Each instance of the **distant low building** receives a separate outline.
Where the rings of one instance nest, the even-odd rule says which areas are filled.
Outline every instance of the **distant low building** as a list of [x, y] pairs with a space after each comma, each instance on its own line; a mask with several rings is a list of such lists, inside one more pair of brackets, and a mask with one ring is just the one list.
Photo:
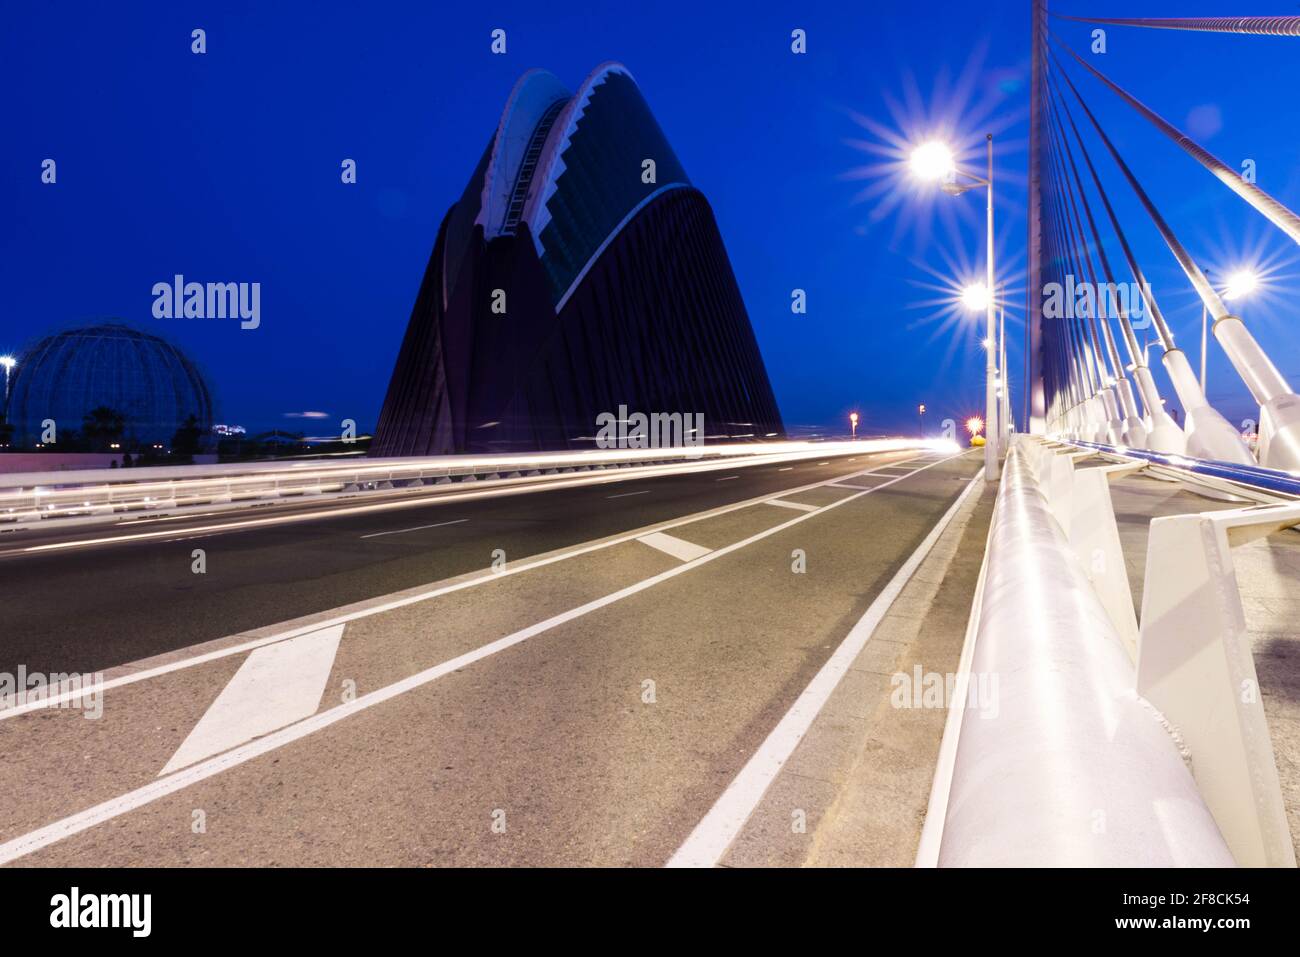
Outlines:
[[41, 447], [50, 422], [55, 426], [55, 449], [96, 451], [143, 449], [153, 451], [169, 450], [178, 434], [187, 440], [210, 433], [213, 420], [213, 401], [209, 388], [193, 362], [171, 343], [116, 321], [50, 334], [22, 352], [15, 368], [7, 410], [15, 448]]

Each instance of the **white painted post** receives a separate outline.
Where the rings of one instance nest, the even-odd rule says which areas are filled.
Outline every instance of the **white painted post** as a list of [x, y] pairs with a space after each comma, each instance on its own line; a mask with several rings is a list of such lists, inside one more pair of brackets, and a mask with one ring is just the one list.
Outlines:
[[1190, 754], [1194, 777], [1238, 864], [1245, 866], [1296, 866], [1296, 862], [1230, 548], [1300, 523], [1300, 504], [1289, 504], [1157, 518], [1151, 522], [1139, 640], [1137, 691], [1162, 712], [1180, 734]]

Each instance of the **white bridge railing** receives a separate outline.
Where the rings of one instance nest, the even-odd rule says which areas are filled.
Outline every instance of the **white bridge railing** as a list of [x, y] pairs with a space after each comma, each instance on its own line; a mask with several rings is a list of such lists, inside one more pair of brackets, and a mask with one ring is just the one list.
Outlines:
[[[1113, 459], [1094, 468], [1075, 468], [1076, 461], [1097, 453], [1021, 434], [1007, 459], [962, 660], [958, 691], [985, 673], [999, 676], [996, 718], [954, 696], [917, 863], [921, 866], [1131, 866], [1198, 865], [1295, 866], [1295, 857], [1231, 557], [1232, 547], [1300, 522], [1300, 503], [1286, 502], [1156, 519], [1152, 522], [1140, 622], [1135, 615], [1108, 483], [1151, 464]], [[1224, 484], [1207, 480], [1209, 493], [1222, 496]]]

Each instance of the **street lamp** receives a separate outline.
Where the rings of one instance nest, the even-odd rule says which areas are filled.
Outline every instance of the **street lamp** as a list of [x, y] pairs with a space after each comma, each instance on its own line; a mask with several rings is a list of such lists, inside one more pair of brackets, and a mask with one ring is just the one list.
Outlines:
[[[986, 277], [983, 307], [985, 311], [988, 347], [986, 351], [986, 395], [985, 422], [997, 423], [997, 400], [995, 383], [996, 365], [996, 319], [994, 305], [995, 257], [993, 196], [993, 135], [987, 134], [987, 177], [983, 178], [958, 170], [951, 149], [941, 143], [933, 141], [922, 144], [913, 151], [910, 164], [914, 175], [925, 182], [943, 180], [943, 191], [951, 195], [958, 195], [978, 186], [986, 187]], [[985, 481], [996, 481], [998, 476], [998, 429], [990, 427], [986, 433], [985, 457]], [[970, 182], [957, 182], [957, 176], [962, 176]]]
[[944, 143], [936, 141], [929, 141], [915, 148], [910, 156], [910, 164], [913, 174], [922, 181], [938, 181], [955, 176], [956, 168], [952, 152]]
[[858, 413], [852, 412], [849, 417], [852, 431], [852, 439], [856, 441], [856, 429], [859, 418]]
[[[1248, 296], [1256, 290], [1259, 284], [1258, 275], [1251, 269], [1242, 269], [1231, 274], [1228, 278], [1221, 297], [1226, 301], [1236, 300]], [[1208, 332], [1208, 307], [1203, 303], [1202, 312], [1200, 371], [1201, 391], [1205, 393], [1207, 380], [1206, 371]]]
[[918, 407], [919, 438], [923, 440], [924, 436], [923, 418], [926, 411], [926, 405], [922, 402]]
[[988, 305], [988, 292], [986, 286], [982, 283], [977, 282], [967, 286], [962, 290], [961, 299], [963, 306], [972, 311], [984, 311]]

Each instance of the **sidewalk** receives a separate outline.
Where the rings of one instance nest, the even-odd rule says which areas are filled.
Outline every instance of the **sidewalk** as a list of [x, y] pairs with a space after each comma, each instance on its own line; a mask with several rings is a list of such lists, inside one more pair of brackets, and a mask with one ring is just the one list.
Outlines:
[[[1254, 659], [1295, 851], [1300, 857], [1300, 532], [1292, 529], [1231, 550], [1241, 596], [1246, 625], [1253, 642]], [[1204, 497], [1175, 484], [1138, 475], [1121, 478], [1110, 486], [1135, 607], [1140, 617], [1150, 521], [1155, 517], [1239, 508], [1248, 503], [1230, 503]]]

